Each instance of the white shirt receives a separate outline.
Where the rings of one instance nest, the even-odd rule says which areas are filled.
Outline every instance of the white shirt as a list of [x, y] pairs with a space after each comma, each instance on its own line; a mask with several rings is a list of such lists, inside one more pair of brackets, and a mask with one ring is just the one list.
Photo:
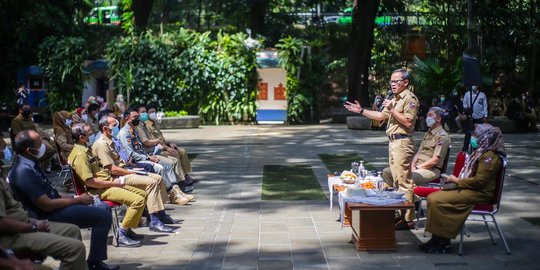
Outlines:
[[[472, 118], [475, 119], [481, 119], [486, 117], [487, 119], [488, 113], [488, 109], [487, 98], [486, 96], [483, 92], [479, 91], [476, 95], [473, 91], [472, 94], [472, 100], [471, 97], [471, 91], [467, 91], [464, 96], [463, 105], [464, 109], [467, 109], [471, 107], [471, 104], [474, 100], [474, 103], [472, 107]], [[478, 99], [477, 97], [478, 94]]]

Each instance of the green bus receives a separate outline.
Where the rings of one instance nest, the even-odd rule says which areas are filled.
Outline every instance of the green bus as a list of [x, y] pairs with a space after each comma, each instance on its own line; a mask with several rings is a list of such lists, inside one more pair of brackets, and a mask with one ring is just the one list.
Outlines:
[[93, 8], [88, 16], [84, 18], [84, 22], [88, 24], [111, 25], [120, 25], [121, 21], [121, 16], [120, 18], [118, 6], [105, 6], [103, 7], [99, 7]]

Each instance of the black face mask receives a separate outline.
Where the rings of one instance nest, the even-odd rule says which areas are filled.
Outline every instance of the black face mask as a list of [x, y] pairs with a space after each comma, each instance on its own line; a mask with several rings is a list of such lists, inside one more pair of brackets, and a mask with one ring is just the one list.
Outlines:
[[132, 121], [132, 125], [134, 126], [138, 126], [140, 123], [140, 119], [135, 119], [133, 120]]
[[32, 113], [32, 111], [30, 110], [24, 110], [23, 109], [22, 114], [24, 118], [28, 118]]

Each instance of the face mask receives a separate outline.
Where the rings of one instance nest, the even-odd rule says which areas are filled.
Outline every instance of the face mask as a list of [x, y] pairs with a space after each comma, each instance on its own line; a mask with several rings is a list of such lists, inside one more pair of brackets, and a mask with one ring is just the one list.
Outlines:
[[37, 155], [33, 155], [32, 153], [32, 157], [33, 156], [38, 159], [39, 159], [44, 156], [46, 149], [45, 145], [42, 143], [39, 149], [31, 148], [30, 149], [37, 151], [38, 151], [38, 154]]
[[444, 102], [446, 100], [444, 99], [446, 98], [442, 97], [440, 98], [441, 102]]
[[427, 126], [431, 128], [435, 123], [437, 121], [432, 117], [428, 117], [427, 116], [426, 121]]
[[156, 120], [157, 118], [157, 114], [154, 112], [149, 114], [149, 118], [152, 120]]
[[32, 113], [31, 110], [24, 110], [23, 109], [22, 114], [24, 118], [28, 118]]
[[471, 146], [473, 149], [477, 149], [478, 147], [478, 142], [476, 137], [471, 137], [470, 142]]
[[93, 114], [94, 119], [98, 119], [97, 118], [99, 114], [98, 112], [97, 112]]
[[87, 146], [90, 147], [92, 146], [96, 139], [96, 135], [94, 134], [93, 134], [89, 136], [89, 141], [87, 142]]
[[84, 122], [88, 122], [88, 115], [87, 114], [83, 114], [81, 117]]
[[72, 120], [71, 119], [67, 119], [66, 118], [65, 123], [68, 127], [72, 125]]
[[5, 159], [6, 163], [9, 163], [11, 161], [12, 155], [11, 150], [7, 147], [5, 147], [3, 152], [4, 154], [4, 161]]
[[140, 119], [135, 119], [133, 120], [132, 121], [132, 125], [134, 126], [138, 126], [140, 123]]
[[109, 129], [111, 132], [111, 136], [116, 138], [119, 133], [120, 130], [117, 124], [116, 126], [115, 126], [112, 128], [109, 127]]
[[149, 118], [149, 117], [148, 113], [144, 112], [146, 113], [141, 113], [140, 118], [140, 119], [142, 122], [146, 122]]

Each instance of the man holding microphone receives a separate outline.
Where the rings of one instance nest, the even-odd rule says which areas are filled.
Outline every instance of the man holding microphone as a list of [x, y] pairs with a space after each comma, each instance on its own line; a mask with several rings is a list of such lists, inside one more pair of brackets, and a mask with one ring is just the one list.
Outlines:
[[[413, 182], [411, 178], [411, 163], [415, 153], [415, 149], [412, 135], [417, 117], [418, 101], [417, 97], [409, 89], [410, 80], [408, 71], [404, 69], [399, 69], [392, 72], [390, 83], [391, 89], [394, 94], [393, 99], [384, 99], [383, 104], [384, 108], [381, 112], [369, 110], [362, 108], [358, 101], [354, 103], [347, 101], [345, 105], [346, 109], [377, 121], [388, 120], [386, 132], [389, 139], [389, 165], [394, 181], [394, 186], [400, 191], [405, 192], [405, 196], [408, 201], [413, 202]], [[396, 229], [408, 229], [414, 227], [414, 211], [408, 210], [396, 223]]]

